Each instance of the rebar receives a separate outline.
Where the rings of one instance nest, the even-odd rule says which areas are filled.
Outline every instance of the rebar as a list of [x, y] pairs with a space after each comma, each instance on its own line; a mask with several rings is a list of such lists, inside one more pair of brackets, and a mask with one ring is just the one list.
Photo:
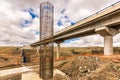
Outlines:
[[[40, 4], [40, 41], [42, 41], [49, 37], [51, 38], [52, 41], [53, 39], [53, 20], [54, 22], [53, 18], [54, 10], [53, 12], [54, 8], [53, 5], [49, 2], [44, 2]], [[47, 80], [53, 77], [53, 42], [48, 44], [46, 42], [45, 44], [40, 46], [40, 77], [45, 80]]]

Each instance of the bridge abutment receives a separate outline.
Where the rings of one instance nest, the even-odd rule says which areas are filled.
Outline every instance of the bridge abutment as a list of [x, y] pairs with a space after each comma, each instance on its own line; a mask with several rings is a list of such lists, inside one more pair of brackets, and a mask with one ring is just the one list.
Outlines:
[[104, 27], [97, 28], [95, 31], [103, 37], [104, 37], [104, 55], [113, 55], [113, 36], [117, 34], [119, 31], [115, 29], [104, 26]]

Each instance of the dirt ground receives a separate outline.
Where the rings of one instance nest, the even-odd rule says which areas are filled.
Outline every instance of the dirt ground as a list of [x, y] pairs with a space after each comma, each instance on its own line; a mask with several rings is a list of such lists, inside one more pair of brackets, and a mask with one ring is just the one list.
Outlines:
[[[60, 73], [62, 72], [62, 74], [56, 74], [55, 75], [53, 79], [50, 80], [120, 80], [120, 55], [109, 56], [97, 55], [91, 55], [85, 54], [87, 55], [82, 55], [70, 57], [64, 58], [64, 60], [59, 60], [54, 62], [55, 69], [57, 69], [61, 71]], [[3, 79], [4, 78], [0, 79], [1, 80], [21, 80], [22, 76], [18, 74], [19, 75], [11, 76], [7, 76], [7, 78]], [[26, 77], [26, 73], [25, 76], [26, 80], [28, 80], [27, 78], [30, 78], [32, 80], [40, 80], [36, 78], [38, 78], [38, 75], [34, 74], [35, 75], [33, 79], [29, 77], [31, 77], [34, 75], [30, 73], [30, 75], [32, 75], [32, 76], [28, 77]], [[22, 80], [25, 80], [23, 78]], [[38, 68], [37, 69], [38, 71]]]
[[[93, 54], [89, 53], [79, 54], [74, 54], [67, 52], [66, 51], [67, 50], [61, 50], [64, 51], [61, 56], [59, 60], [58, 61], [55, 57], [54, 62], [55, 60], [54, 65], [55, 69], [59, 69], [61, 71], [65, 74], [65, 76], [60, 74], [56, 74], [52, 80], [120, 80], [120, 55], [105, 56], [102, 54]], [[19, 67], [21, 67], [21, 55], [19, 54], [14, 54], [18, 52], [20, 53], [20, 50], [16, 48], [14, 50], [10, 48], [10, 51], [6, 50], [11, 53], [12, 54], [4, 53], [7, 51], [2, 49], [0, 51], [0, 70], [12, 68]], [[26, 66], [35, 65], [39, 63], [39, 55], [37, 54], [35, 54], [31, 56], [31, 61], [33, 61], [24, 65]], [[35, 51], [27, 51], [30, 53], [35, 53]], [[13, 80], [8, 78], [7, 78], [7, 80]], [[21, 76], [19, 75], [15, 75], [19, 77]], [[17, 77], [15, 80], [19, 80]], [[86, 50], [83, 48], [84, 51], [88, 51]], [[73, 49], [76, 51], [77, 51], [77, 49]], [[65, 52], [68, 53], [69, 54], [64, 54], [66, 53]], [[119, 52], [120, 50], [120, 49], [118, 50]], [[69, 49], [68, 51], [70, 51]], [[2, 80], [4, 80], [3, 78]]]
[[86, 55], [84, 56], [80, 56], [75, 59], [72, 61], [70, 61], [62, 63], [55, 68], [57, 68], [62, 71], [62, 72], [66, 74], [66, 76], [61, 75], [59, 74], [55, 75], [54, 79], [52, 80], [120, 80], [120, 55], [112, 56], [99, 56], [95, 55], [91, 56]]

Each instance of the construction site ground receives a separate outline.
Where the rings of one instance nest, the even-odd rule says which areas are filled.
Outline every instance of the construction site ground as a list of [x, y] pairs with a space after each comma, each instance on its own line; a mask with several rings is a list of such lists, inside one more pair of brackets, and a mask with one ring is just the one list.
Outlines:
[[74, 57], [68, 57], [67, 61], [68, 59], [68, 61], [62, 63], [56, 66], [56, 68], [63, 72], [66, 75], [59, 74], [55, 75], [53, 80], [120, 80], [120, 55], [105, 56], [103, 55], [97, 55], [83, 54], [85, 55], [80, 55], [73, 58]]
[[[101, 54], [97, 55], [86, 54], [82, 55], [78, 55], [72, 56], [60, 57], [60, 59], [58, 60], [55, 59], [54, 63], [54, 67], [55, 71], [54, 70], [54, 75], [53, 79], [49, 79], [52, 80], [120, 80], [120, 55], [115, 55], [109, 56], [99, 55]], [[23, 80], [41, 80], [39, 77], [38, 79], [39, 75], [39, 68], [38, 66], [36, 67], [26, 68], [24, 68], [28, 70], [29, 69], [33, 69], [32, 74], [31, 71], [25, 71], [25, 72], [29, 72], [24, 74], [23, 74], [24, 72], [20, 72], [20, 73], [18, 72], [20, 74], [10, 75], [8, 76], [3, 78], [1, 77], [0, 76], [0, 80], [20, 80], [24, 77], [25, 78], [27, 79], [22, 79]], [[32, 64], [28, 63], [30, 64], [25, 64], [24, 67], [28, 67], [33, 66], [38, 64]], [[34, 78], [28, 77], [28, 76], [32, 75], [33, 75]], [[22, 77], [21, 77], [21, 73], [22, 74], [22, 76], [24, 76]], [[10, 68], [12, 68], [11, 66]], [[26, 74], [26, 77], [25, 76]]]
[[[56, 59], [56, 47], [54, 50], [54, 78], [51, 80], [120, 80], [120, 47], [114, 48], [114, 55], [108, 56], [104, 56], [103, 53], [103, 48], [101, 47], [93, 47], [81, 48], [71, 47], [69, 48], [65, 47], [61, 47], [61, 51], [60, 58], [58, 59]], [[21, 49], [18, 47], [0, 47], [0, 76], [0, 80], [18, 80], [21, 78], [21, 74], [23, 74], [23, 76], [25, 79], [24, 80], [33, 80], [33, 78], [31, 78], [31, 75], [33, 76], [34, 74], [34, 78], [36, 80], [37, 80], [37, 77], [39, 77], [39, 66], [38, 68], [39, 62], [39, 53], [36, 53], [36, 50], [25, 50], [25, 53], [30, 54], [30, 62], [24, 63], [26, 64], [21, 64], [22, 59], [21, 54]], [[11, 75], [7, 75], [8, 72], [4, 72], [6, 70], [10, 71]], [[33, 73], [30, 72], [32, 71], [25, 71], [30, 69], [31, 70], [32, 68], [33, 72], [32, 70]], [[37, 64], [37, 67], [33, 67], [29, 68], [31, 66], [36, 66]], [[29, 72], [24, 74], [23, 73], [25, 72]], [[13, 73], [13, 72], [17, 72], [18, 73]], [[14, 71], [14, 69], [16, 70], [18, 71]], [[27, 77], [25, 76], [30, 76], [30, 77]], [[13, 69], [13, 71], [10, 70]], [[4, 74], [6, 75], [5, 77]], [[27, 78], [31, 79], [27, 79], [26, 78]], [[5, 73], [3, 74], [3, 72]]]

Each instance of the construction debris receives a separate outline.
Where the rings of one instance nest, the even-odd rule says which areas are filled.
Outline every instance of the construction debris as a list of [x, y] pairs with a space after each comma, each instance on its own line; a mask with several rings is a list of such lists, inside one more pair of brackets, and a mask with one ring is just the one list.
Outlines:
[[[69, 62], [60, 67], [59, 66], [59, 70], [60, 70], [68, 76], [69, 76], [69, 79], [69, 80], [120, 80], [120, 61], [113, 61], [97, 58], [99, 57], [85, 56], [81, 56], [79, 57], [73, 61], [71, 62]], [[54, 78], [54, 80], [68, 80], [68, 79], [64, 79], [65, 77], [66, 76], [61, 77], [63, 76], [59, 74], [60, 75], [56, 75]]]

